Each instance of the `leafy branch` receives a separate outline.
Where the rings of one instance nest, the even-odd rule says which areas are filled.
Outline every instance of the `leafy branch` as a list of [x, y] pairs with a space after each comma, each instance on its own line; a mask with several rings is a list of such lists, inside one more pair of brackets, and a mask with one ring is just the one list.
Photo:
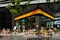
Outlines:
[[[23, 10], [24, 8], [19, 4], [23, 1], [21, 0], [8, 0], [12, 2], [13, 6], [10, 5], [12, 4], [9, 4], [6, 6], [7, 10], [8, 8], [10, 12], [13, 13], [18, 14], [19, 13], [23, 13], [25, 11]], [[29, 7], [30, 0], [27, 0], [29, 1], [25, 3], [25, 7], [26, 6], [25, 8], [30, 8]]]

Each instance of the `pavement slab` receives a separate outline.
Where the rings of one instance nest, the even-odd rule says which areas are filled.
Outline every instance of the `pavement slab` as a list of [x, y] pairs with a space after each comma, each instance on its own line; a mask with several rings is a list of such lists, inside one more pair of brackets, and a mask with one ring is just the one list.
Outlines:
[[53, 37], [51, 38], [47, 38], [49, 37], [45, 38], [40, 38], [42, 37], [39, 38], [38, 36], [29, 34], [30, 35], [26, 35], [22, 33], [20, 34], [12, 34], [6, 35], [4, 36], [0, 35], [0, 40], [60, 40], [60, 34], [53, 35]]

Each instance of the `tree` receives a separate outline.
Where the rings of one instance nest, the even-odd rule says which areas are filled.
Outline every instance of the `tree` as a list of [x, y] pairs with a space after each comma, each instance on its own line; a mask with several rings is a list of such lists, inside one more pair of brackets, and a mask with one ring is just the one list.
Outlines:
[[[13, 5], [12, 7], [11, 4], [9, 4], [5, 7], [10, 11], [11, 14], [12, 12], [12, 28], [15, 24], [14, 18], [16, 14], [17, 15], [24, 13], [23, 12], [25, 11], [23, 10], [24, 8], [19, 4], [23, 1], [21, 0], [9, 0]], [[29, 6], [30, 0], [28, 0], [25, 4], [25, 6], [24, 4], [25, 9], [29, 8]], [[21, 21], [19, 20], [17, 21], [15, 21], [19, 23]]]
[[[10, 5], [12, 4], [8, 4], [6, 8], [9, 9], [10, 12], [13, 13], [18, 14], [19, 13], [23, 13], [24, 12], [23, 9], [23, 7], [19, 4], [23, 1], [21, 0], [10, 0], [8, 1], [12, 2], [13, 6]], [[29, 6], [30, 0], [27, 0], [29, 1], [25, 3], [25, 5], [26, 7], [24, 8], [28, 8]]]

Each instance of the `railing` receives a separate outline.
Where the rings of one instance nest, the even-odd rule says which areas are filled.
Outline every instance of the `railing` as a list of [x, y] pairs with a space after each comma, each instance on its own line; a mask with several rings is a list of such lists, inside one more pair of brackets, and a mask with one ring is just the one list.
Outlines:
[[0, 4], [4, 4], [11, 3], [10, 1], [0, 1]]
[[[33, 0], [35, 1], [30, 1], [30, 4], [38, 4], [43, 3], [47, 3], [47, 1], [45, 0]], [[5, 7], [9, 4], [7, 3], [10, 3], [12, 7], [13, 5], [10, 1], [6, 1], [4, 2], [0, 2], [0, 7]], [[27, 1], [23, 1], [25, 2], [20, 2], [20, 5], [24, 5]], [[50, 2], [54, 2], [54, 0], [50, 0]], [[57, 2], [57, 1], [56, 0], [56, 2]]]

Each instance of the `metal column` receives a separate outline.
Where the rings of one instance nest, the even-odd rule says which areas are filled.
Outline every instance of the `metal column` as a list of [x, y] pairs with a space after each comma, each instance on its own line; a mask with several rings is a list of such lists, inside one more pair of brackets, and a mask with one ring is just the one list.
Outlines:
[[40, 32], [41, 22], [39, 15], [38, 14], [35, 18], [36, 22], [36, 31], [38, 31], [38, 34]]
[[15, 25], [15, 22], [13, 18], [14, 18], [14, 14], [12, 12], [12, 29]]

